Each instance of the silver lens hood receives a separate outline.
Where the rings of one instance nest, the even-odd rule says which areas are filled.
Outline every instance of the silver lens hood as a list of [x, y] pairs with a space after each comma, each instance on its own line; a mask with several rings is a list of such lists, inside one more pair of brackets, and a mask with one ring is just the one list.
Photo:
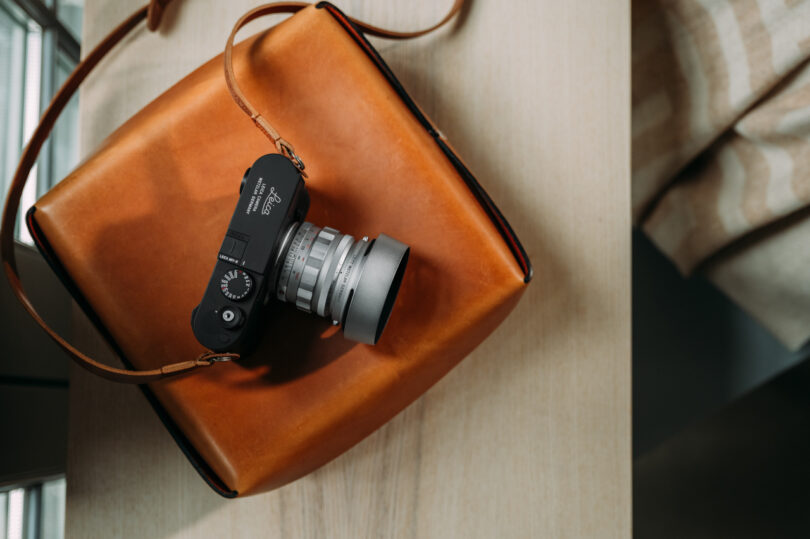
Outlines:
[[381, 233], [369, 248], [365, 255], [365, 262], [348, 306], [343, 324], [344, 337], [360, 342], [373, 345], [377, 343], [389, 319], [393, 305], [398, 293], [409, 255], [409, 247], [393, 238]]

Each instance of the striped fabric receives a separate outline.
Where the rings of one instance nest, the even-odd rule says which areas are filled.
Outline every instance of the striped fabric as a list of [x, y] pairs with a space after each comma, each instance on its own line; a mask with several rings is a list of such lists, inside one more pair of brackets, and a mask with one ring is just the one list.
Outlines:
[[810, 338], [810, 85], [810, 0], [633, 0], [633, 119], [633, 219], [685, 275], [699, 269], [756, 317], [789, 347], [796, 348]]

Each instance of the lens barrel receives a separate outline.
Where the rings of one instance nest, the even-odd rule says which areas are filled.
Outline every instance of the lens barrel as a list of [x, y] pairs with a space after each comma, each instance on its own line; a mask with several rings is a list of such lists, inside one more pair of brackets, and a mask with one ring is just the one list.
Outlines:
[[300, 309], [332, 320], [333, 324], [342, 326], [344, 334], [347, 338], [368, 344], [376, 344], [385, 328], [400, 286], [409, 255], [409, 246], [383, 234], [370, 242], [367, 237], [357, 240], [330, 227], [321, 228], [308, 222], [292, 224], [282, 241], [276, 265], [277, 278], [275, 292], [279, 300], [294, 304]]

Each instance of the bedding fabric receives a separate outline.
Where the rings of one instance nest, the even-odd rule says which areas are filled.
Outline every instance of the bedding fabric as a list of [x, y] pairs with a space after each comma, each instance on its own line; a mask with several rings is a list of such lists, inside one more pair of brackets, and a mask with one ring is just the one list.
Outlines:
[[810, 338], [810, 0], [637, 0], [633, 1], [632, 69], [633, 219], [685, 275], [700, 271], [789, 347], [798, 348]]

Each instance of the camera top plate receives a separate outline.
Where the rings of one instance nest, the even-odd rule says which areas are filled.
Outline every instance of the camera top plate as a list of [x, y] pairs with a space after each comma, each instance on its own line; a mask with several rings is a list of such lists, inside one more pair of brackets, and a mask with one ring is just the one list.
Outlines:
[[260, 157], [246, 173], [242, 184], [240, 196], [218, 256], [222, 260], [256, 273], [266, 274], [274, 260], [274, 255], [284, 232], [293, 222], [302, 220], [308, 210], [309, 198], [300, 173], [288, 159], [278, 154], [271, 154]]
[[295, 222], [303, 220], [309, 207], [309, 197], [299, 170], [285, 157], [278, 154], [269, 154], [259, 158], [244, 175], [238, 201], [217, 257], [217, 261], [201, 302], [192, 314], [192, 329], [199, 342], [215, 352], [247, 352], [254, 344], [257, 326], [270, 289], [274, 286], [272, 274], [277, 252], [286, 230]]

